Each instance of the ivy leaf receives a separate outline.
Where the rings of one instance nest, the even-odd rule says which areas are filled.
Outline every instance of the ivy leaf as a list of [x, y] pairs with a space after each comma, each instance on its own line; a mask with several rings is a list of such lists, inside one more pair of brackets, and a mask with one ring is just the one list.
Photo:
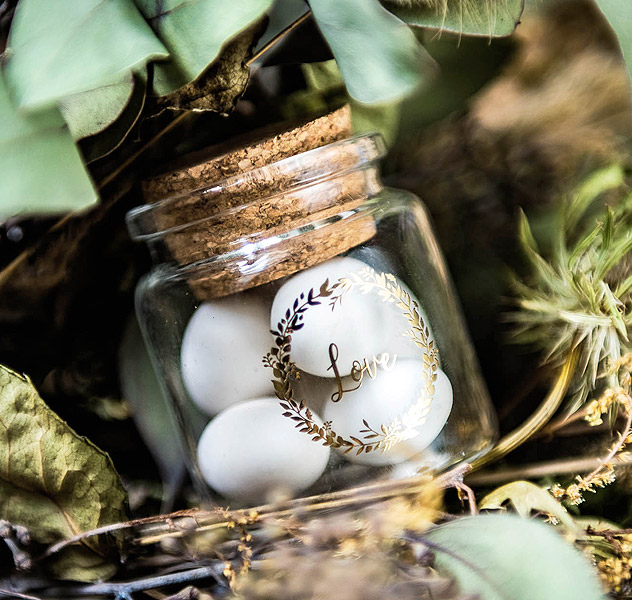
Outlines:
[[[7, 368], [0, 365], [0, 518], [27, 527], [34, 541], [44, 544], [50, 544], [94, 528], [126, 519], [125, 505], [126, 494], [109, 457], [84, 438], [80, 437], [46, 406], [29, 380]], [[52, 558], [48, 567], [57, 578], [90, 581], [110, 577], [116, 570], [117, 549], [102, 536], [87, 539], [64, 550]]]
[[126, 73], [138, 70], [151, 60], [168, 57], [167, 51], [144, 20], [131, 0], [61, 0], [43, 3], [39, 0], [21, 0], [16, 10], [8, 41], [6, 75], [19, 107], [25, 109], [41, 109], [55, 105], [57, 101], [67, 96], [120, 82]]
[[391, 1], [387, 3], [390, 10], [409, 25], [425, 28], [467, 35], [491, 37], [502, 37], [509, 36], [515, 29], [518, 24], [524, 9], [524, 0], [503, 0], [499, 2], [484, 0], [461, 0], [459, 1], [447, 1], [440, 6], [426, 4], [417, 2], [406, 6], [398, 5]]
[[506, 503], [511, 503], [518, 515], [527, 519], [533, 511], [543, 512], [556, 518], [568, 531], [577, 537], [581, 534], [581, 530], [563, 506], [553, 498], [548, 491], [528, 481], [515, 481], [500, 487], [486, 495], [479, 504], [480, 510], [505, 510]]
[[310, 5], [318, 26], [330, 47], [337, 62], [350, 95], [360, 102], [370, 104], [391, 102], [409, 95], [415, 90], [430, 82], [436, 74], [436, 63], [419, 43], [410, 28], [386, 9], [376, 0], [311, 0]]
[[435, 553], [437, 566], [453, 575], [465, 594], [478, 594], [481, 600], [526, 600], [554, 598], [558, 600], [605, 600], [597, 576], [589, 562], [570, 544], [563, 539], [552, 527], [536, 521], [508, 515], [485, 515], [458, 519], [431, 530], [424, 537], [429, 540], [431, 550]]
[[120, 116], [128, 103], [134, 90], [134, 78], [131, 72], [127, 72], [120, 80], [99, 88], [71, 95], [60, 100], [59, 108], [68, 126], [73, 139], [78, 140], [98, 133], [107, 127]]
[[171, 54], [171, 60], [156, 65], [154, 75], [154, 90], [157, 95], [162, 96], [169, 94], [196, 79], [218, 56], [222, 47], [232, 38], [262, 17], [272, 4], [272, 0], [239, 0], [228, 5], [225, 0], [169, 0], [162, 2], [151, 0], [136, 0], [136, 3], [156, 33], [166, 46]]
[[632, 74], [632, 4], [627, 0], [596, 0], [597, 4], [612, 28], [617, 35], [624, 59], [628, 67], [629, 74]]
[[77, 149], [59, 111], [54, 108], [36, 115], [23, 115], [16, 110], [11, 101], [4, 80], [0, 77], [0, 171], [0, 219], [20, 213], [55, 213], [87, 207], [97, 201], [96, 193], [82, 163]]

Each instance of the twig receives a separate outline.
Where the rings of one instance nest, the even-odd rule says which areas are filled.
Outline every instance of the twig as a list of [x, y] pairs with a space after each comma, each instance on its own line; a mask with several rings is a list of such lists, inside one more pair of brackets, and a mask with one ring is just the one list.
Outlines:
[[120, 175], [124, 170], [130, 166], [146, 151], [165, 135], [177, 126], [186, 118], [191, 115], [190, 111], [179, 113], [168, 125], [167, 125], [148, 141], [144, 145], [125, 160], [115, 169], [102, 179], [98, 184], [98, 188], [102, 189]]
[[189, 583], [189, 582], [213, 577], [216, 581], [224, 583], [221, 577], [226, 565], [221, 561], [213, 565], [170, 574], [146, 578], [128, 582], [100, 583], [63, 588], [56, 590], [46, 590], [51, 595], [58, 593], [63, 594], [67, 597], [73, 594], [86, 596], [105, 595], [112, 595], [118, 600], [124, 600], [132, 598], [131, 594], [141, 591], [149, 590], [170, 585]]
[[249, 66], [267, 52], [282, 39], [311, 16], [311, 9], [308, 9], [307, 12], [302, 15], [287, 27], [276, 35], [268, 42], [255, 54], [245, 62], [246, 66]]
[[[545, 461], [538, 463], [532, 463], [517, 467], [507, 468], [489, 472], [477, 472], [466, 478], [469, 485], [476, 486], [488, 486], [500, 484], [509, 481], [524, 479], [538, 479], [550, 476], [556, 476], [589, 472], [603, 464], [603, 459], [596, 457], [588, 457], [588, 458]], [[632, 456], [628, 459], [620, 459], [614, 467], [632, 465]]]
[[455, 486], [459, 495], [464, 494], [468, 504], [470, 513], [472, 515], [477, 515], [478, 511], [476, 499], [475, 495], [471, 487], [462, 482], [458, 482]]
[[570, 415], [566, 415], [553, 421], [539, 432], [538, 437], [544, 437], [552, 435], [557, 431], [575, 422], [584, 418], [588, 412], [586, 407], [581, 409]]
[[596, 467], [586, 476], [586, 480], [590, 480], [597, 476], [600, 470], [610, 462], [625, 445], [631, 431], [632, 425], [632, 406], [628, 406], [628, 412], [626, 422], [622, 432], [621, 432], [617, 441], [612, 447], [606, 457], [600, 461], [600, 465]]
[[[428, 483], [417, 476], [401, 480], [384, 482], [356, 488], [294, 500], [287, 503], [287, 508], [280, 509], [272, 505], [264, 505], [247, 511], [243, 510], [230, 513], [232, 520], [238, 520], [240, 516], [245, 517], [250, 513], [256, 514], [258, 518], [265, 518], [276, 519], [303, 513], [311, 513], [342, 508], [387, 500], [391, 498], [415, 493]], [[160, 532], [140, 538], [135, 542], [141, 545], [148, 545], [156, 543], [168, 538], [176, 538], [183, 537], [187, 532], [181, 530]], [[196, 520], [201, 524], [194, 531], [199, 532], [206, 532], [226, 528], [230, 522], [225, 519], [205, 523], [206, 519], [198, 517]]]
[[487, 453], [470, 464], [471, 470], [478, 470], [483, 466], [498, 460], [515, 449], [529, 439], [547, 423], [560, 406], [572, 379], [577, 361], [578, 354], [577, 350], [573, 350], [568, 356], [558, 376], [554, 386], [533, 415], [518, 428], [503, 438]]
[[51, 555], [57, 553], [61, 550], [70, 545], [96, 535], [101, 535], [148, 524], [163, 522], [169, 522], [179, 518], [190, 517], [194, 517], [201, 512], [199, 509], [187, 509], [164, 515], [160, 515], [131, 520], [126, 522], [115, 523], [86, 531], [52, 545], [44, 552], [40, 559], [49, 557]]
[[35, 596], [24, 594], [14, 591], [4, 589], [0, 588], [0, 597], [4, 597], [17, 599], [24, 600], [43, 600], [40, 598]]

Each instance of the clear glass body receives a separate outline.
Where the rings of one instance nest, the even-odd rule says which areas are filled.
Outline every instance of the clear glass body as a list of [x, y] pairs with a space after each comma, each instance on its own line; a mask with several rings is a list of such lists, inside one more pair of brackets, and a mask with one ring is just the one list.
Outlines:
[[[177, 212], [173, 198], [132, 212], [128, 220], [133, 236], [148, 241], [159, 262], [137, 287], [137, 314], [157, 372], [170, 398], [185, 439], [191, 475], [205, 499], [214, 503], [247, 506], [259, 505], [280, 497], [326, 493], [380, 480], [408, 478], [427, 471], [438, 472], [481, 455], [491, 447], [496, 433], [495, 419], [449, 276], [424, 206], [413, 194], [381, 187], [376, 164], [382, 153], [378, 138], [370, 136], [333, 144], [356, 153], [352, 163], [324, 165], [325, 147], [248, 174], [248, 179], [291, 173], [291, 184], [278, 193], [242, 198], [227, 212], [236, 220], [248, 206], [292, 194], [292, 206], [312, 207], [320, 198], [330, 198], [331, 207], [319, 207], [273, 232], [268, 225], [240, 232], [212, 256], [202, 258], [195, 252], [185, 265], [168, 259], [174, 247], [167, 242], [167, 232], [183, 237], [191, 227], [174, 217], [167, 228], [158, 225], [160, 213]], [[331, 182], [344, 182], [361, 172], [361, 186], [351, 185], [357, 197], [351, 209], [335, 210]], [[232, 183], [223, 182], [181, 198], [208, 202], [209, 192], [225, 193]], [[195, 228], [202, 220], [212, 233], [216, 219], [225, 219], [227, 210], [215, 215], [189, 220]], [[341, 242], [320, 253], [328, 239]]]

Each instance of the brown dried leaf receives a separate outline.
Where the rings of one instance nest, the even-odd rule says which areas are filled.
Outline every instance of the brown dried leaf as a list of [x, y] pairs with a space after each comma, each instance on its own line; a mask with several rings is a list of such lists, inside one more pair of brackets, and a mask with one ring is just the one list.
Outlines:
[[[126, 519], [126, 493], [109, 457], [86, 439], [79, 436], [46, 406], [29, 380], [8, 368], [0, 366], [0, 518], [28, 529], [34, 541], [44, 544], [51, 544], [91, 529]], [[113, 575], [116, 570], [117, 549], [102, 536], [89, 538], [62, 551], [49, 562], [48, 567], [57, 578], [85, 581], [102, 579]]]
[[253, 47], [262, 31], [262, 25], [264, 21], [259, 21], [227, 44], [219, 56], [197, 79], [166, 96], [157, 99], [156, 104], [159, 109], [206, 111], [225, 113], [232, 109], [245, 90], [249, 79], [249, 69], [246, 63], [247, 59], [251, 57]]

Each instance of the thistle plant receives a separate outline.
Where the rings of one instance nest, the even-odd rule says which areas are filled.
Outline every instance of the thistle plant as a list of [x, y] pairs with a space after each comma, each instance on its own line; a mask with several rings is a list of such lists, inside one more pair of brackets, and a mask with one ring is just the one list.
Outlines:
[[516, 342], [535, 344], [543, 351], [545, 363], [561, 364], [574, 349], [579, 357], [572, 392], [571, 411], [581, 406], [601, 382], [608, 388], [618, 387], [618, 371], [610, 367], [632, 349], [629, 336], [632, 325], [632, 197], [625, 185], [623, 170], [618, 165], [599, 170], [591, 176], [569, 198], [562, 201], [557, 212], [552, 251], [548, 259], [540, 252], [526, 217], [521, 215], [519, 239], [530, 268], [530, 274], [525, 278], [513, 277], [513, 284], [519, 309], [508, 317], [516, 326]]

